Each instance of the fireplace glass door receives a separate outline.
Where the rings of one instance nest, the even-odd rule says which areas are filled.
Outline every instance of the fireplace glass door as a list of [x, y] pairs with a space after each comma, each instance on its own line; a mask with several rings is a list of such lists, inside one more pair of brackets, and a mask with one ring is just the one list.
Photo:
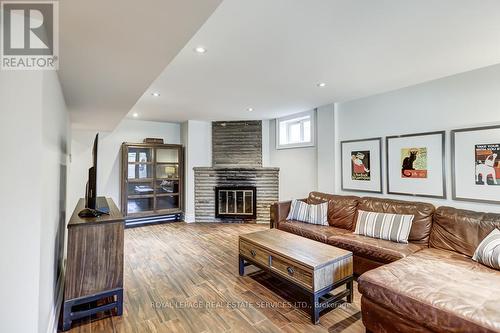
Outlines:
[[226, 187], [224, 188], [216, 188], [216, 201], [217, 205], [216, 210], [216, 217], [223, 218], [255, 218], [256, 214], [256, 192], [254, 187], [250, 187], [240, 188], [236, 187], [232, 188]]

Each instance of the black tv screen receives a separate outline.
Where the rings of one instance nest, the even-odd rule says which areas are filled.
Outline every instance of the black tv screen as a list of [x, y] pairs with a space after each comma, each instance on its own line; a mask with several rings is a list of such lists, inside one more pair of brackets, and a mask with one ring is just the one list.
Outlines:
[[93, 165], [89, 170], [87, 186], [86, 193], [86, 208], [96, 209], [97, 187], [97, 162], [98, 146], [98, 142], [99, 134], [96, 135], [93, 146]]

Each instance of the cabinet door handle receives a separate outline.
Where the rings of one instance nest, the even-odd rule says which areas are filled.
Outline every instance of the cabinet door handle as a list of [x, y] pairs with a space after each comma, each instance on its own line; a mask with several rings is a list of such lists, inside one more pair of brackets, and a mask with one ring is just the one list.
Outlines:
[[294, 269], [291, 267], [287, 267], [287, 273], [288, 271], [289, 275], [293, 275], [294, 273]]
[[250, 252], [253, 258], [254, 256], [255, 258], [256, 254], [255, 250], [250, 250]]

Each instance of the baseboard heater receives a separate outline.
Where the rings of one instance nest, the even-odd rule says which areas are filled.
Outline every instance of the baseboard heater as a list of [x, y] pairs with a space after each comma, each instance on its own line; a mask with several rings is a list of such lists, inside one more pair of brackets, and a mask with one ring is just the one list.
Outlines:
[[126, 219], [125, 222], [125, 227], [128, 228], [135, 227], [152, 224], [156, 224], [168, 222], [175, 222], [180, 221], [182, 220], [182, 216], [179, 212], [178, 214], [173, 214], [157, 216], [149, 217], [138, 218], [134, 218]]

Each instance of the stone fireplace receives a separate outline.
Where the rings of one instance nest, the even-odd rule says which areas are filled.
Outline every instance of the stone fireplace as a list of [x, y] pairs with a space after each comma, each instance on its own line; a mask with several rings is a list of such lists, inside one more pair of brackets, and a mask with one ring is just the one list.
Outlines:
[[212, 122], [212, 167], [195, 167], [195, 214], [197, 222], [229, 222], [270, 223], [270, 204], [278, 200], [279, 190], [279, 168], [262, 167], [262, 126], [261, 121], [234, 121], [230, 122]]

